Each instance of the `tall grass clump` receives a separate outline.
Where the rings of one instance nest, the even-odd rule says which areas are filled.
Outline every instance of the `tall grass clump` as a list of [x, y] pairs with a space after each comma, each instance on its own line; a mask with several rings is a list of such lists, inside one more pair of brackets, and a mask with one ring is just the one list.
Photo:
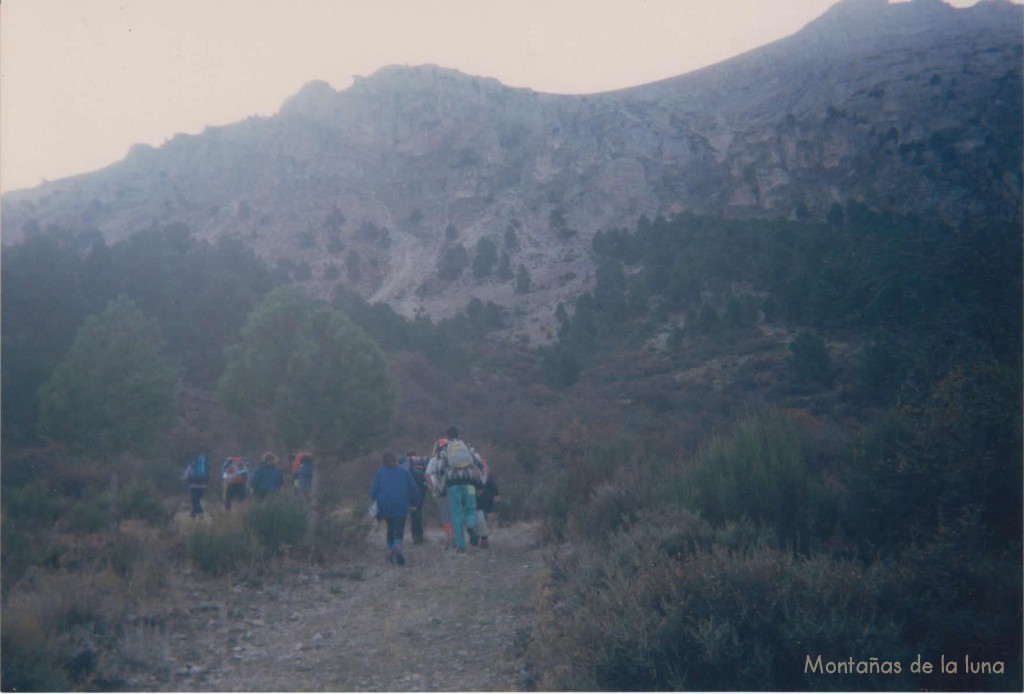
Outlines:
[[824, 486], [809, 464], [809, 453], [796, 426], [778, 412], [771, 412], [741, 422], [729, 437], [715, 436], [700, 453], [694, 467], [683, 476], [678, 489], [679, 499], [685, 507], [695, 510], [715, 526], [747, 518], [760, 526], [773, 530], [782, 539], [800, 546], [815, 538], [827, 535], [836, 523], [837, 499]]
[[307, 527], [308, 506], [303, 500], [293, 495], [285, 494], [274, 494], [248, 505], [245, 515], [245, 525], [255, 539], [268, 551], [274, 552], [283, 545], [297, 545], [303, 541]]
[[230, 516], [217, 525], [197, 527], [188, 537], [187, 542], [188, 556], [199, 570], [207, 574], [218, 576], [254, 563], [260, 558], [260, 547], [258, 542], [240, 517]]

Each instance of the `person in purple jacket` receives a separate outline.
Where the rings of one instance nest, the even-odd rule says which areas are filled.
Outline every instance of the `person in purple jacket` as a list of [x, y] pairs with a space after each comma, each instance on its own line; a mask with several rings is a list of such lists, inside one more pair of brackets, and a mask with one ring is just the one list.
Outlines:
[[402, 545], [406, 518], [410, 509], [420, 506], [421, 498], [413, 477], [407, 470], [397, 465], [396, 457], [390, 451], [382, 455], [382, 466], [373, 479], [370, 495], [371, 501], [377, 504], [379, 519], [385, 519], [387, 526], [387, 561], [404, 565], [405, 561], [402, 551]]

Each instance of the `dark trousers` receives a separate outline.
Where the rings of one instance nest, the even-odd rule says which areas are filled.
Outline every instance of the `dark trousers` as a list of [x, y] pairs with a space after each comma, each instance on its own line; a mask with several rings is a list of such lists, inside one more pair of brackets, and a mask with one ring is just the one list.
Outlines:
[[405, 516], [394, 518], [391, 517], [385, 518], [387, 526], [387, 545], [389, 549], [394, 549], [396, 546], [400, 548], [403, 540], [405, 525]]
[[191, 517], [203, 514], [204, 512], [201, 502], [204, 491], [204, 487], [190, 487], [190, 492], [192, 508]]
[[410, 512], [410, 517], [411, 531], [414, 542], [422, 542], [424, 538], [424, 533], [422, 513], [422, 505], [421, 505]]
[[230, 512], [232, 501], [235, 500], [242, 502], [246, 497], [246, 487], [243, 485], [228, 485], [225, 492], [225, 509]]

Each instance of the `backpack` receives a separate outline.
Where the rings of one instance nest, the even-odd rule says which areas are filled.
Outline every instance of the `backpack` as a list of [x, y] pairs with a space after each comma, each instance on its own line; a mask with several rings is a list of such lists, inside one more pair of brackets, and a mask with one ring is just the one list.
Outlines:
[[464, 441], [453, 439], [447, 442], [445, 450], [445, 461], [442, 467], [442, 472], [446, 487], [455, 484], [476, 483], [482, 481], [480, 469], [477, 465], [475, 455]]
[[189, 482], [204, 482], [208, 479], [209, 475], [206, 455], [200, 455], [195, 456], [192, 462], [191, 471], [189, 477]]
[[474, 465], [474, 457], [466, 443], [458, 439], [453, 439], [448, 442], [446, 449], [446, 458], [451, 469], [456, 471], [465, 470]]
[[305, 463], [308, 467], [305, 476], [311, 476], [312, 474], [311, 468], [313, 463], [312, 453], [306, 449], [297, 453], [293, 458], [290, 469], [290, 473], [293, 478], [300, 476], [300, 471]]
[[232, 457], [225, 461], [227, 464], [224, 478], [229, 485], [245, 485], [248, 480], [248, 468], [244, 460], [240, 457]]

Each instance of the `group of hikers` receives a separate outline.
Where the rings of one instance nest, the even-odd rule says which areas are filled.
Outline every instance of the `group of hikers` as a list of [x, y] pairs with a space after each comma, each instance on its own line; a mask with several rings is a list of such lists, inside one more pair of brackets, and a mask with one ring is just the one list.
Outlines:
[[[413, 450], [398, 458], [391, 452], [383, 453], [381, 467], [373, 478], [370, 491], [370, 517], [386, 523], [387, 562], [405, 565], [402, 549], [407, 516], [410, 521], [413, 544], [424, 544], [423, 506], [429, 497], [434, 499], [448, 548], [454, 548], [457, 555], [465, 555], [468, 545], [485, 549], [489, 547], [488, 513], [493, 513], [499, 494], [497, 482], [485, 459], [463, 440], [457, 427], [452, 425], [434, 444], [430, 456], [420, 456]], [[234, 503], [243, 502], [250, 495], [261, 500], [285, 487], [285, 476], [274, 453], [268, 451], [252, 470], [244, 456], [229, 456], [223, 461], [221, 469], [222, 495], [225, 510], [230, 511]], [[192, 518], [203, 517], [202, 499], [210, 477], [206, 454], [194, 455], [184, 472], [183, 479], [189, 483]], [[308, 499], [312, 492], [314, 457], [310, 451], [304, 450], [295, 455], [289, 469], [293, 487]]]
[[[221, 465], [222, 498], [226, 512], [231, 510], [233, 502], [243, 502], [250, 494], [257, 499], [262, 499], [277, 492], [285, 486], [285, 475], [280, 468], [278, 455], [267, 451], [256, 466], [251, 469], [249, 463], [244, 456], [228, 456]], [[191, 506], [191, 518], [203, 517], [202, 499], [210, 478], [208, 460], [206, 454], [196, 454], [183, 472], [183, 479], [189, 483]], [[294, 456], [288, 471], [294, 488], [308, 499], [312, 491], [314, 468], [314, 457], [310, 451], [301, 451]]]
[[399, 459], [389, 451], [382, 455], [382, 466], [373, 479], [370, 491], [370, 516], [386, 523], [387, 562], [405, 565], [405, 559], [402, 550], [406, 518], [410, 518], [411, 529], [414, 545], [425, 542], [422, 518], [422, 510], [428, 494], [435, 500], [448, 547], [454, 547], [457, 555], [466, 555], [467, 535], [470, 545], [484, 549], [489, 547], [488, 513], [494, 512], [494, 503], [499, 497], [497, 482], [484, 459], [462, 439], [457, 426], [450, 426], [443, 437], [437, 440], [429, 457], [418, 456], [412, 449]]

